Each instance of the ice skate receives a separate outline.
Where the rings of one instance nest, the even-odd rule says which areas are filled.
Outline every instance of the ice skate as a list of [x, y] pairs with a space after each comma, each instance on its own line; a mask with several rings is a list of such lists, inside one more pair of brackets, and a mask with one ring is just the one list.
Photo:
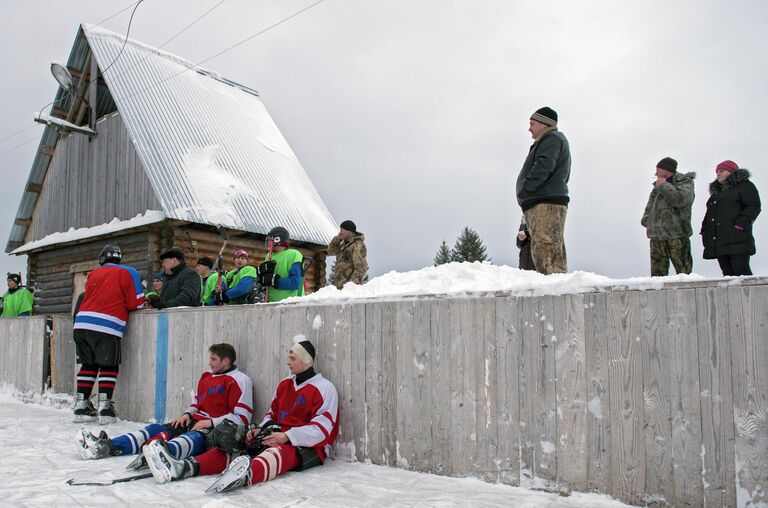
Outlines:
[[150, 443], [143, 448], [143, 455], [156, 481], [161, 484], [190, 477], [194, 475], [194, 467], [193, 462], [189, 459], [178, 460], [171, 456], [164, 442], [160, 441], [155, 441]]
[[85, 398], [82, 393], [77, 393], [73, 413], [73, 423], [80, 423], [93, 422], [97, 420], [97, 412], [90, 400]]
[[227, 492], [243, 486], [249, 486], [251, 482], [252, 469], [251, 468], [251, 460], [249, 456], [245, 455], [239, 457], [232, 461], [228, 467], [214, 482], [206, 491], [206, 493], [216, 493]]
[[100, 459], [111, 455], [110, 450], [111, 441], [105, 432], [101, 431], [98, 437], [94, 435], [87, 429], [79, 429], [74, 437], [80, 454], [83, 459], [90, 460]]
[[105, 425], [113, 423], [116, 421], [117, 415], [115, 411], [113, 403], [110, 398], [109, 400], [104, 392], [99, 394], [98, 421], [98, 425]]

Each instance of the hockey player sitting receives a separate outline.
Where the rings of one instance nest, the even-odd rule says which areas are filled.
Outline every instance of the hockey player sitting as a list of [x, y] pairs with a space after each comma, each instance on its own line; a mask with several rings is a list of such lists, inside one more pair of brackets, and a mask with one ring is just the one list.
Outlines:
[[[206, 438], [216, 426], [239, 428], [244, 435], [252, 416], [252, 380], [235, 366], [236, 352], [230, 344], [223, 343], [210, 346], [209, 366], [211, 370], [202, 374], [198, 383], [197, 395], [182, 415], [167, 424], [151, 424], [138, 431], [125, 434], [110, 439], [104, 430], [97, 437], [86, 429], [79, 430], [75, 437], [81, 456], [85, 459], [100, 459], [105, 457], [138, 454], [151, 443], [163, 447], [175, 459], [185, 459], [202, 453], [209, 447]], [[140, 469], [147, 466], [140, 456], [129, 465], [128, 469]]]
[[176, 480], [191, 476], [222, 473], [206, 492], [222, 492], [272, 479], [279, 475], [292, 470], [303, 470], [322, 464], [330, 446], [335, 440], [338, 433], [337, 415], [338, 411], [338, 395], [333, 384], [314, 371], [315, 348], [308, 340], [293, 345], [288, 355], [288, 366], [292, 375], [279, 383], [270, 407], [260, 425], [247, 433], [244, 446], [246, 454], [239, 456], [226, 468], [230, 455], [226, 451], [239, 451], [215, 448], [193, 459], [177, 460], [159, 444], [150, 444], [146, 452], [155, 478], [162, 483], [169, 479]]

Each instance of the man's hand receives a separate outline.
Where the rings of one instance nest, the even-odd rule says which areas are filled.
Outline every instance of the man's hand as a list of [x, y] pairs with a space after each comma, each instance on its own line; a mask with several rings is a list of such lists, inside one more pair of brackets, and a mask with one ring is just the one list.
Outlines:
[[654, 183], [655, 188], [659, 188], [662, 185], [667, 182], [667, 179], [663, 177], [658, 176], [655, 182]]
[[182, 415], [175, 419], [169, 424], [175, 428], [184, 427], [188, 426], [191, 420], [191, 415], [188, 413], [183, 413]]
[[199, 430], [213, 427], [213, 423], [212, 420], [200, 420], [193, 426], [192, 430]]
[[253, 442], [257, 437], [259, 434], [260, 430], [257, 426], [257, 428], [252, 429], [247, 432], [245, 440], [246, 440], [246, 444], [249, 444]]
[[289, 442], [287, 434], [282, 432], [276, 432], [269, 435], [262, 439], [262, 444], [268, 446], [273, 446]]

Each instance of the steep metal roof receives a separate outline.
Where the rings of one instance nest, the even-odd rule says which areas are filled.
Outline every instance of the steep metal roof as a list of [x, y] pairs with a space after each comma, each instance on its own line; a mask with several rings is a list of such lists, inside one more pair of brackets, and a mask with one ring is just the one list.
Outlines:
[[[180, 58], [99, 27], [82, 25], [70, 55], [68, 67], [82, 70], [90, 49], [100, 69], [110, 68], [102, 77], [109, 90], [99, 89], [97, 112], [113, 110], [117, 106], [151, 184], [166, 215], [171, 218], [204, 224], [221, 224], [229, 228], [264, 234], [277, 224], [287, 228], [294, 240], [326, 245], [338, 228], [309, 178], [254, 90], [230, 81]], [[40, 152], [36, 157], [29, 183], [42, 183], [50, 158]], [[37, 197], [24, 195], [16, 218], [30, 218]], [[52, 128], [46, 128], [45, 138], [40, 145], [54, 146], [58, 136]], [[14, 226], [8, 243], [22, 241], [26, 227]], [[60, 88], [56, 97], [63, 109], [68, 99]]]

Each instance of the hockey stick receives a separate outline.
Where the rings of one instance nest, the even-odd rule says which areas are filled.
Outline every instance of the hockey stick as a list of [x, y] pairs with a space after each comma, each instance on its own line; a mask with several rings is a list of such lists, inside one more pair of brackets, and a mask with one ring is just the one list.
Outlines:
[[223, 258], [222, 256], [228, 242], [229, 238], [228, 232], [226, 230], [220, 223], [216, 226], [219, 233], [224, 240], [223, 244], [219, 252], [214, 266], [214, 270], [216, 270], [218, 275], [217, 286], [216, 284], [215, 294], [221, 294], [222, 290], [223, 275]]
[[149, 478], [153, 476], [151, 472], [144, 472], [138, 474], [119, 478], [100, 480], [80, 480], [73, 478], [66, 481], [67, 485], [80, 486], [106, 486], [118, 483], [129, 482], [140, 479]]
[[[267, 261], [271, 261], [272, 257], [274, 242], [272, 238], [270, 238], [268, 246], [268, 252]], [[269, 286], [265, 287], [264, 298], [264, 303], [268, 303]]]

